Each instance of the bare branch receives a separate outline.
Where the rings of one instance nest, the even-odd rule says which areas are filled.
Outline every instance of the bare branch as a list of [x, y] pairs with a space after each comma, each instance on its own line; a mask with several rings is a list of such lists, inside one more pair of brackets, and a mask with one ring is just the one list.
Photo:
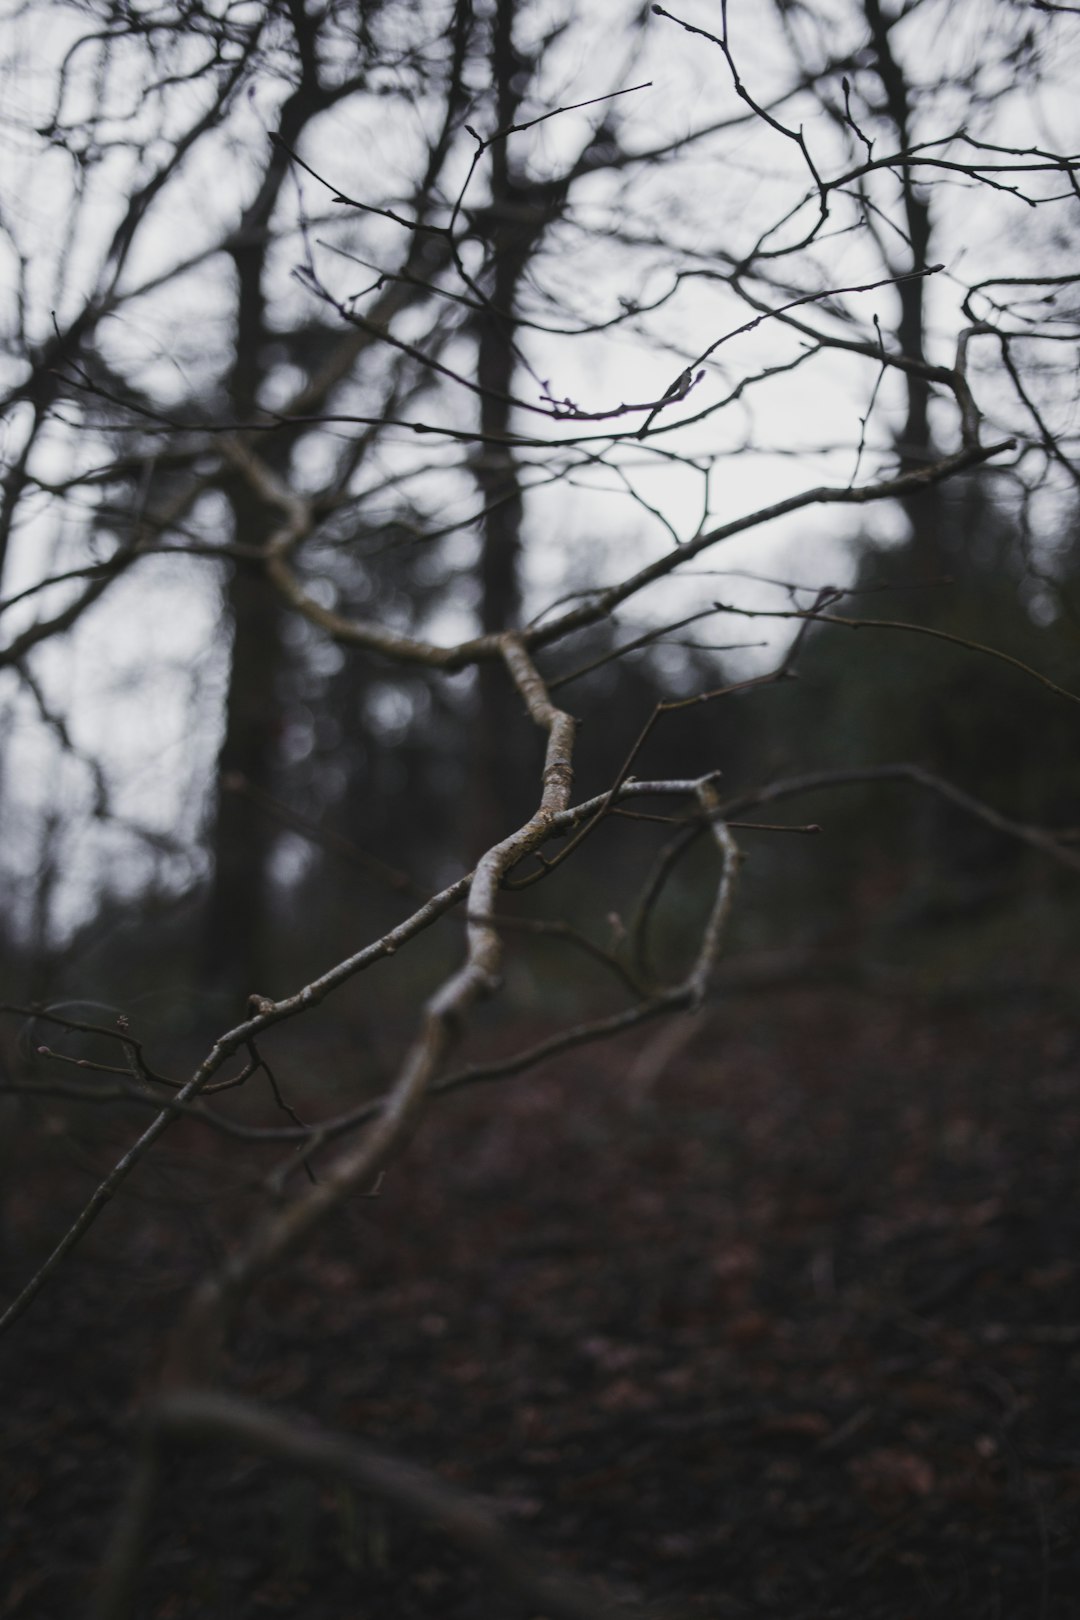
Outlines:
[[[357, 1441], [329, 1433], [305, 1421], [284, 1417], [257, 1403], [211, 1390], [183, 1389], [159, 1397], [147, 1412], [144, 1445], [155, 1460], [155, 1475], [167, 1453], [177, 1446], [231, 1446], [258, 1453], [322, 1481], [346, 1484], [395, 1508], [491, 1571], [498, 1581], [531, 1607], [558, 1620], [616, 1620], [638, 1612], [608, 1596], [596, 1584], [578, 1579], [518, 1543], [474, 1498], [430, 1472]], [[97, 1608], [98, 1620], [121, 1620], [128, 1614], [138, 1559], [147, 1530], [151, 1464], [147, 1463], [134, 1480], [129, 1504], [115, 1538]]]

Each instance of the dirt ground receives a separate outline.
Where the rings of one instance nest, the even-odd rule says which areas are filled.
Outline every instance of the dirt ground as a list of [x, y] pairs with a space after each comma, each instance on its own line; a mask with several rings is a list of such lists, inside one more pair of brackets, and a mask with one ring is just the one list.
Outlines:
[[[1080, 1615], [1080, 1035], [1061, 1004], [1014, 998], [946, 1005], [808, 990], [717, 1006], [651, 1087], [630, 1083], [642, 1042], [572, 1056], [543, 1072], [442, 1103], [378, 1199], [358, 1199], [310, 1251], [260, 1292], [233, 1350], [231, 1386], [411, 1458], [477, 1494], [526, 1540], [611, 1589], [688, 1617], [780, 1616], [785, 1620], [1059, 1620]], [[211, 1263], [251, 1212], [251, 1177], [230, 1145], [185, 1127], [153, 1170], [144, 1171], [0, 1349], [4, 1420], [0, 1617], [68, 1620], [89, 1611], [97, 1559], [131, 1463], [131, 1420], [192, 1277]], [[178, 1457], [154, 1521], [136, 1608], [139, 1620], [285, 1615], [311, 1620], [525, 1620], [529, 1612], [445, 1546], [364, 1499], [297, 1480], [275, 1465], [223, 1451]], [[75, 1138], [38, 1104], [24, 1114], [9, 1194], [11, 1287], [55, 1236], [133, 1124], [114, 1120], [102, 1138]]]

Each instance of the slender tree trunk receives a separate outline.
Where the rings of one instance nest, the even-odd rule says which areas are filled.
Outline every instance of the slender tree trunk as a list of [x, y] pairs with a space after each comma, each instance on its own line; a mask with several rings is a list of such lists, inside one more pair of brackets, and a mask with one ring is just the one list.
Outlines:
[[[908, 150], [912, 140], [911, 88], [892, 49], [891, 28], [894, 21], [883, 9], [879, 0], [863, 0], [878, 75], [884, 95], [885, 108], [894, 126], [899, 150]], [[947, 571], [943, 547], [943, 486], [935, 485], [907, 497], [903, 503], [911, 528], [910, 557], [914, 579], [933, 580]], [[930, 387], [924, 378], [906, 372], [907, 408], [905, 422], [897, 441], [901, 470], [914, 470], [931, 462], [936, 454], [929, 415]], [[904, 210], [911, 263], [895, 267], [897, 273], [926, 270], [933, 228], [929, 204], [914, 181], [910, 166], [901, 171]], [[901, 304], [897, 338], [902, 352], [913, 359], [926, 360], [926, 281], [921, 276], [899, 281], [896, 290]]]
[[201, 971], [206, 988], [233, 996], [268, 993], [269, 876], [275, 833], [272, 821], [235, 787], [241, 781], [266, 793], [272, 790], [280, 730], [280, 702], [278, 691], [284, 657], [280, 611], [275, 592], [257, 563], [237, 562], [225, 595], [233, 635], [224, 732], [218, 758], [217, 791], [210, 837], [214, 868], [206, 909]]
[[[512, 426], [511, 395], [517, 367], [515, 311], [521, 279], [546, 223], [531, 187], [512, 172], [505, 138], [492, 145], [492, 260], [487, 305], [477, 320], [477, 379], [481, 389], [480, 425], [483, 437], [473, 466], [483, 507], [479, 569], [481, 629], [486, 633], [513, 628], [520, 623], [523, 492], [515, 454], [507, 442]], [[471, 771], [469, 844], [484, 848], [511, 830], [526, 812], [526, 769], [528, 741], [521, 701], [500, 665], [482, 665], [478, 671], [477, 716]], [[497, 127], [509, 128], [517, 118], [524, 65], [513, 43], [515, 0], [502, 0], [492, 18], [491, 61], [496, 90]]]
[[[492, 294], [493, 310], [488, 312], [480, 332], [477, 376], [482, 388], [481, 425], [484, 441], [479, 448], [474, 471], [484, 508], [479, 569], [481, 629], [494, 633], [519, 624], [521, 616], [521, 568], [523, 503], [519, 471], [512, 450], [498, 447], [511, 428], [511, 409], [504, 399], [513, 385], [514, 367], [512, 311], [522, 266], [516, 254], [505, 253], [497, 263]], [[519, 821], [525, 801], [525, 738], [521, 700], [501, 665], [481, 665], [478, 681], [478, 720], [474, 745], [471, 843], [483, 848], [506, 834]]]
[[[274, 844], [274, 828], [249, 797], [234, 790], [239, 779], [264, 794], [272, 790], [281, 727], [279, 690], [284, 651], [279, 600], [258, 562], [236, 561], [224, 597], [232, 634], [225, 728], [217, 761], [216, 790], [207, 837], [213, 864], [199, 964], [201, 982], [209, 991], [235, 997], [267, 992], [269, 916], [269, 866]], [[228, 386], [230, 408], [238, 423], [249, 419], [257, 409], [266, 340], [263, 281], [266, 247], [258, 238], [232, 252], [238, 289], [235, 351]], [[270, 515], [239, 478], [227, 487], [234, 539], [246, 546], [259, 546], [268, 538]], [[265, 225], [272, 211], [288, 162], [281, 147], [274, 148], [258, 195], [245, 215], [244, 225]], [[284, 111], [281, 131], [291, 145], [309, 114], [295, 96]]]

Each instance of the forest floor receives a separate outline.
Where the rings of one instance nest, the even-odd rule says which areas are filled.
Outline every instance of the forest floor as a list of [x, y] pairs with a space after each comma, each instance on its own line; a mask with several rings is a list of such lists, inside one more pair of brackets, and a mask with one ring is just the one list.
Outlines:
[[[537, 1074], [443, 1102], [377, 1198], [357, 1199], [306, 1254], [261, 1290], [233, 1350], [231, 1386], [405, 1456], [475, 1494], [519, 1535], [569, 1568], [675, 1616], [793, 1620], [1063, 1620], [1080, 1615], [1080, 1036], [1075, 1018], [1031, 999], [940, 1005], [805, 989], [713, 1008], [666, 1070], [649, 1076], [638, 1042], [574, 1055]], [[142, 1171], [0, 1349], [3, 1427], [0, 1618], [67, 1620], [88, 1613], [97, 1561], [130, 1466], [133, 1416], [187, 1288], [251, 1213], [250, 1175], [234, 1167], [237, 1146], [190, 1128], [155, 1171]], [[321, 1620], [527, 1620], [530, 1612], [474, 1566], [397, 1515], [244, 1454], [212, 1451], [178, 1458], [155, 1514], [135, 1611], [139, 1620], [219, 1620], [276, 1615]], [[37, 1104], [20, 1138], [9, 1199], [14, 1284], [55, 1236], [133, 1124], [77, 1141]]]

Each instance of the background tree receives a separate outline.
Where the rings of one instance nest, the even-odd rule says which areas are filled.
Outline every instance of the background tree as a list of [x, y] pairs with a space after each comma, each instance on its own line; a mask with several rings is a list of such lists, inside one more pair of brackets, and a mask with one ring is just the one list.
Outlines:
[[[1045, 69], [1030, 12], [1009, 6], [979, 11], [988, 31], [974, 52], [965, 14], [926, 5], [894, 12], [869, 3], [854, 12], [864, 43], [854, 53], [840, 49], [811, 11], [782, 8], [780, 21], [822, 109], [842, 136], [852, 166], [868, 168], [856, 181], [867, 229], [884, 269], [897, 277], [895, 332], [902, 351], [925, 364], [902, 373], [903, 393], [896, 406], [896, 444], [902, 466], [931, 462], [945, 426], [925, 362], [934, 349], [941, 299], [930, 280], [903, 274], [941, 260], [948, 266], [981, 253], [979, 218], [954, 213], [951, 194], [928, 183], [957, 160], [938, 136], [959, 99], [965, 113], [956, 126], [955, 150], [981, 151], [994, 163], [994, 122], [1019, 83], [1035, 95]], [[1030, 299], [1054, 298], [1054, 288], [1017, 279], [1001, 300], [975, 276], [972, 291], [956, 294], [971, 324], [961, 338], [976, 392], [1002, 432], [1017, 432], [1019, 449], [987, 476], [918, 489], [903, 501], [904, 539], [862, 536], [850, 611], [913, 621], [926, 629], [1008, 648], [1067, 682], [1075, 654], [1075, 615], [1068, 606], [1075, 559], [1068, 518], [1034, 540], [1027, 517], [1033, 498], [1070, 505], [1066, 417], [1039, 444], [1038, 409], [1006, 357], [1019, 342], [1043, 388], [1049, 384], [1047, 361], [1063, 334], [1059, 321], [1032, 321]], [[1022, 819], [1067, 825], [1078, 786], [1062, 763], [1075, 753], [1076, 727], [1067, 711], [1048, 716], [995, 670], [974, 667], [950, 677], [947, 653], [929, 646], [914, 670], [895, 642], [879, 639], [861, 653], [859, 681], [852, 681], [843, 649], [828, 637], [815, 637], [802, 666], [802, 699], [780, 723], [773, 747], [782, 758], [818, 708], [833, 717], [819, 763], [842, 767], [906, 756], [948, 773]], [[850, 834], [879, 873], [869, 892], [894, 895], [884, 915], [895, 920], [931, 915], [954, 923], [1018, 892], [1016, 853], [986, 826], [978, 833], [944, 801], [912, 816], [898, 804], [888, 823], [870, 826], [864, 798], [849, 804]], [[1018, 194], [1005, 190], [1011, 203], [994, 217], [1008, 244], [1033, 227], [1026, 218], [1008, 218]], [[899, 175], [873, 167], [884, 149], [918, 155]], [[1054, 194], [1055, 181], [1033, 181], [1040, 199]], [[1041, 154], [1028, 154], [1034, 177]], [[1035, 216], [1042, 231], [1052, 210]]]

